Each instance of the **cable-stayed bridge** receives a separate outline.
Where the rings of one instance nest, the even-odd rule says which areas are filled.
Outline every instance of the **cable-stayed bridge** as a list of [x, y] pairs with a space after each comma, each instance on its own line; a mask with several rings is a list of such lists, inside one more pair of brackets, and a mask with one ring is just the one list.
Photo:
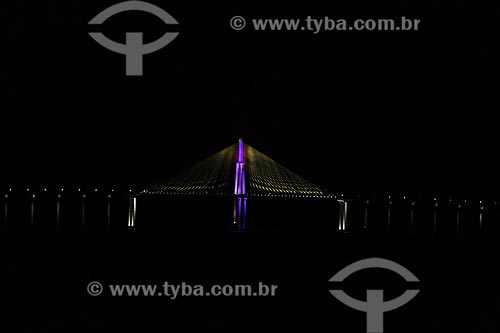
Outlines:
[[243, 195], [248, 197], [257, 196], [306, 197], [326, 198], [331, 196], [329, 191], [308, 181], [247, 144], [241, 138], [238, 143], [224, 149], [167, 181], [154, 185], [146, 192], [151, 195], [171, 194], [176, 195]]
[[[245, 229], [247, 202], [248, 198], [255, 197], [314, 198], [333, 198], [329, 191], [312, 183], [286, 168], [274, 160], [245, 143], [241, 138], [239, 142], [224, 149], [206, 159], [169, 180], [155, 185], [148, 190], [142, 191], [141, 196], [175, 195], [228, 196], [234, 196], [234, 223], [241, 229]], [[134, 225], [135, 208], [135, 203], [132, 201], [129, 224]]]
[[[137, 208], [141, 211], [138, 219], [143, 221], [146, 211], [137, 201], [145, 203], [150, 199], [157, 200], [161, 211], [168, 213], [169, 203], [180, 198], [188, 202], [189, 217], [196, 210], [200, 210], [199, 218], [211, 223], [212, 219], [230, 221], [229, 214], [238, 229], [246, 229], [248, 201], [275, 201], [286, 202], [291, 211], [298, 202], [304, 202], [307, 212], [303, 217], [291, 216], [295, 220], [300, 219], [304, 226], [311, 218], [309, 213], [316, 202], [320, 201], [328, 206], [328, 211], [320, 217], [323, 223], [338, 231], [437, 235], [442, 234], [453, 235], [498, 234], [500, 227], [500, 200], [492, 198], [485, 200], [444, 196], [398, 195], [348, 195], [336, 194], [305, 179], [239, 139], [239, 141], [169, 179], [149, 187], [138, 189], [115, 189], [70, 187], [46, 188], [24, 188], [14, 187], [0, 188], [0, 228], [24, 227], [91, 229], [137, 227]], [[212, 198], [224, 198], [223, 215], [213, 215], [211, 220], [206, 214], [221, 213], [210, 207]], [[199, 200], [208, 201], [208, 210], [198, 209]], [[287, 219], [283, 211], [273, 215], [278, 220]], [[264, 210], [266, 215], [277, 208], [269, 204], [270, 210]], [[254, 212], [257, 207], [252, 204], [250, 211]]]

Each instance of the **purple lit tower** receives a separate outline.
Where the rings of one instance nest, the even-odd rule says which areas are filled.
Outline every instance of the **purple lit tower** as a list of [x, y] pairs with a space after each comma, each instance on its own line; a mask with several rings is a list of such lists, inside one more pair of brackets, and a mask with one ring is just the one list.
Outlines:
[[245, 229], [246, 225], [246, 212], [247, 194], [246, 189], [245, 166], [245, 144], [241, 138], [238, 145], [238, 153], [236, 165], [235, 180], [235, 186], [234, 193], [235, 197], [234, 204], [234, 223], [239, 230]]

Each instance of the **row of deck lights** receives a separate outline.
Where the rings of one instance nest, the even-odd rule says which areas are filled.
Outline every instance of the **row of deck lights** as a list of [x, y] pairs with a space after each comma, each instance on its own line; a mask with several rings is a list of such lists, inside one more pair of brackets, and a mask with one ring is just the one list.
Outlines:
[[[28, 188], [27, 188], [23, 190], [25, 191], [23, 192], [48, 192], [49, 190], [48, 188], [44, 188], [39, 191], [36, 191], [32, 189]], [[96, 188], [97, 189], [86, 191], [89, 192], [106, 192], [108, 191], [98, 189]], [[61, 188], [57, 191], [59, 192], [63, 192], [66, 190], [63, 188]], [[14, 192], [14, 189], [9, 187], [8, 192]], [[84, 191], [80, 188], [77, 188], [76, 190], [77, 192], [81, 192]], [[131, 193], [133, 192], [132, 189], [129, 189], [128, 192]], [[115, 189], [111, 189], [110, 192], [115, 192]], [[145, 190], [141, 192], [147, 192], [147, 190]]]
[[[93, 190], [89, 190], [85, 191], [80, 188], [76, 188], [76, 192], [82, 193], [83, 191], [82, 198], [86, 198], [87, 194], [92, 193], [108, 193], [106, 198], [111, 198], [111, 193], [115, 193], [115, 189], [107, 190], [101, 190], [97, 188]], [[36, 191], [31, 188], [25, 188], [27, 189], [22, 189], [21, 192], [23, 192], [30, 193], [30, 197], [34, 199], [36, 198], [38, 192], [39, 193], [44, 193], [49, 192], [49, 188], [44, 188], [39, 191]], [[61, 188], [58, 190], [56, 190], [57, 194], [56, 196], [57, 198], [61, 198], [64, 191], [65, 193], [65, 188]], [[4, 198], [7, 199], [9, 198], [9, 194], [15, 192], [14, 188], [9, 188], [6, 194], [3, 195]], [[132, 188], [127, 191], [130, 194], [134, 193], [133, 192]], [[145, 189], [143, 192], [147, 192]], [[66, 191], [67, 192], [72, 192], [70, 191]]]
[[[269, 194], [261, 196], [278, 197], [289, 197], [312, 198], [332, 198], [341, 200], [345, 200], [344, 194], [334, 195], [323, 195], [319, 196], [311, 195], [295, 195], [277, 194], [273, 194], [269, 193]], [[78, 192], [93, 193], [91, 192], [97, 193], [108, 192], [108, 191], [95, 188], [94, 190], [87, 191], [83, 191], [80, 187], [75, 190]], [[462, 203], [467, 205], [467, 201], [465, 198], [461, 203], [461, 200], [454, 200], [450, 197], [448, 200], [451, 204], [451, 202], [455, 201], [459, 202], [458, 207], [460, 208]], [[32, 195], [33, 199], [35, 197], [37, 192], [30, 188], [26, 188], [25, 191], [29, 193], [34, 192]], [[393, 200], [390, 194], [387, 198], [389, 205], [393, 204]], [[61, 188], [57, 191], [59, 192], [58, 196], [59, 198], [64, 191], [65, 193], [65, 188]], [[415, 202], [422, 200], [419, 198], [411, 201], [411, 205], [415, 205]], [[433, 200], [437, 207], [438, 199], [434, 196]], [[43, 188], [40, 192], [49, 192], [48, 188]], [[481, 209], [483, 209], [483, 200], [479, 200], [479, 204], [481, 205]], [[143, 190], [139, 193], [152, 193], [147, 190]], [[9, 188], [8, 191], [9, 193], [14, 192], [14, 188]], [[402, 200], [408, 200], [407, 196], [402, 196]], [[109, 192], [114, 193], [116, 189], [110, 189]], [[133, 193], [133, 189], [129, 189], [127, 193]], [[370, 199], [366, 199], [365, 203], [370, 203]], [[4, 197], [8, 199], [8, 194], [5, 194]], [[497, 200], [492, 204], [498, 205]], [[159, 192], [162, 194], [165, 194], [164, 190]], [[372, 199], [376, 199], [376, 196], [372, 196]], [[177, 194], [175, 193], [167, 193], [168, 194]], [[189, 194], [195, 194], [194, 192]], [[83, 196], [85, 197], [85, 193]]]
[[[467, 199], [459, 200], [454, 200], [450, 198], [449, 197], [448, 202], [455, 202], [453, 201], [460, 203], [467, 204], [468, 200]], [[422, 200], [420, 197], [412, 200], [411, 203], [413, 206], [417, 201], [421, 201]], [[393, 202], [390, 195], [387, 198], [389, 204], [392, 204]], [[437, 205], [437, 204], [439, 200], [435, 197], [431, 200]], [[483, 200], [480, 200], [477, 202], [481, 205], [485, 204]], [[367, 200], [364, 200], [366, 204], [370, 203], [370, 199], [365, 199]], [[402, 197], [403, 201], [409, 199], [405, 196]], [[493, 203], [494, 205], [498, 205], [498, 201], [494, 201]], [[376, 196], [373, 196], [372, 199], [376, 200]], [[469, 200], [470, 204], [471, 200]], [[342, 197], [342, 195], [339, 196]], [[359, 200], [359, 195], [358, 198]], [[445, 201], [447, 200], [442, 200]]]

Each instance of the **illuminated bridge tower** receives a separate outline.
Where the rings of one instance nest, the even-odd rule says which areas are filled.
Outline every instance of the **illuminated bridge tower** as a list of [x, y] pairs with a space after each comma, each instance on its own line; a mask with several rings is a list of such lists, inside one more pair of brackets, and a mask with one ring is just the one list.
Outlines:
[[[247, 198], [262, 198], [279, 199], [300, 198], [305, 200], [310, 199], [336, 199], [327, 189], [319, 187], [286, 168], [258, 150], [245, 143], [241, 138], [238, 142], [208, 157], [191, 167], [182, 171], [172, 178], [152, 186], [137, 196], [144, 197], [220, 197], [232, 200], [233, 208], [232, 224], [239, 230], [243, 230], [250, 226], [247, 222]], [[129, 224], [135, 225], [135, 209], [133, 197], [130, 202], [130, 219]], [[341, 228], [345, 228], [345, 212], [342, 218]]]
[[247, 196], [246, 187], [245, 164], [245, 145], [242, 139], [240, 139], [238, 145], [238, 150], [236, 166], [234, 196], [235, 194], [234, 205], [234, 210], [233, 214], [234, 218], [234, 223], [239, 230], [244, 230], [246, 227], [246, 214]]

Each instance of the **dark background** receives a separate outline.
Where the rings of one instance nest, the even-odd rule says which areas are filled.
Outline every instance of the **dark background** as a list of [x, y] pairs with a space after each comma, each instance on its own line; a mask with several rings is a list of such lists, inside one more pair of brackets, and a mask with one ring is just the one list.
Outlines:
[[[280, 3], [249, 2], [236, 4], [153, 1], [179, 21], [180, 36], [163, 50], [144, 57], [144, 77], [125, 77], [125, 57], [106, 50], [90, 38], [88, 20], [117, 1], [61, 1], [2, 1], [0, 9], [3, 36], [1, 46], [1, 125], [0, 192], [12, 187], [117, 187], [142, 186], [162, 180], [233, 143], [242, 135], [247, 143], [306, 178], [335, 192], [424, 194], [495, 197], [499, 186], [496, 133], [499, 11], [498, 4], [484, 1], [363, 1]], [[49, 230], [32, 229], [0, 233], [0, 295], [2, 332], [79, 332], [215, 330], [243, 331], [300, 329], [304, 331], [364, 332], [365, 314], [346, 308], [330, 296], [328, 279], [344, 266], [360, 259], [376, 256], [394, 260], [411, 270], [421, 281], [421, 294], [404, 308], [386, 315], [386, 332], [498, 332], [499, 307], [496, 236], [481, 238], [466, 233], [452, 238], [328, 233], [318, 225], [335, 228], [335, 214], [312, 219], [306, 210], [295, 217], [305, 223], [294, 231], [230, 233], [208, 228], [217, 218], [207, 219], [206, 233], [145, 232], [140, 229], [93, 233], [88, 230], [56, 231], [52, 219]], [[281, 293], [274, 299], [183, 299], [173, 302], [155, 298], [88, 297], [84, 289], [91, 280], [106, 283], [160, 284], [165, 281], [201, 284], [278, 283]], [[235, 14], [250, 18], [324, 18], [381, 18], [406, 16], [422, 19], [420, 32], [280, 32], [232, 31], [228, 22]], [[165, 31], [165, 25], [147, 14], [130, 13], [108, 20], [102, 29], [119, 42], [127, 31], [145, 31], [146, 40], [154, 40]], [[400, 295], [407, 285], [387, 272], [374, 272], [351, 280], [353, 296], [361, 298], [367, 286], [385, 289], [390, 297]], [[185, 216], [178, 215], [170, 220], [181, 225]], [[77, 228], [80, 210], [74, 209]], [[493, 213], [487, 223], [498, 220]]]
[[[0, 11], [5, 28], [2, 46], [2, 136], [3, 148], [0, 183], [4, 186], [29, 185], [142, 185], [173, 176], [176, 172], [233, 143], [241, 136], [251, 145], [299, 174], [336, 192], [457, 193], [468, 195], [494, 195], [498, 186], [496, 148], [496, 112], [498, 84], [498, 49], [499, 5], [484, 1], [362, 1], [283, 3], [248, 2], [239, 4], [168, 2], [155, 1], [179, 21], [180, 35], [167, 47], [144, 58], [144, 77], [125, 77], [125, 57], [105, 49], [90, 38], [87, 22], [114, 1], [17, 1], [2, 3]], [[406, 16], [422, 19], [419, 32], [287, 32], [253, 31], [248, 27], [242, 31], [232, 31], [228, 21], [235, 14], [250, 18], [304, 18], [308, 15], [318, 18], [381, 18]], [[146, 41], [157, 39], [166, 29], [159, 20], [144, 13], [127, 13], [108, 20], [102, 29], [117, 41], [123, 40], [125, 31], [144, 31]]]

